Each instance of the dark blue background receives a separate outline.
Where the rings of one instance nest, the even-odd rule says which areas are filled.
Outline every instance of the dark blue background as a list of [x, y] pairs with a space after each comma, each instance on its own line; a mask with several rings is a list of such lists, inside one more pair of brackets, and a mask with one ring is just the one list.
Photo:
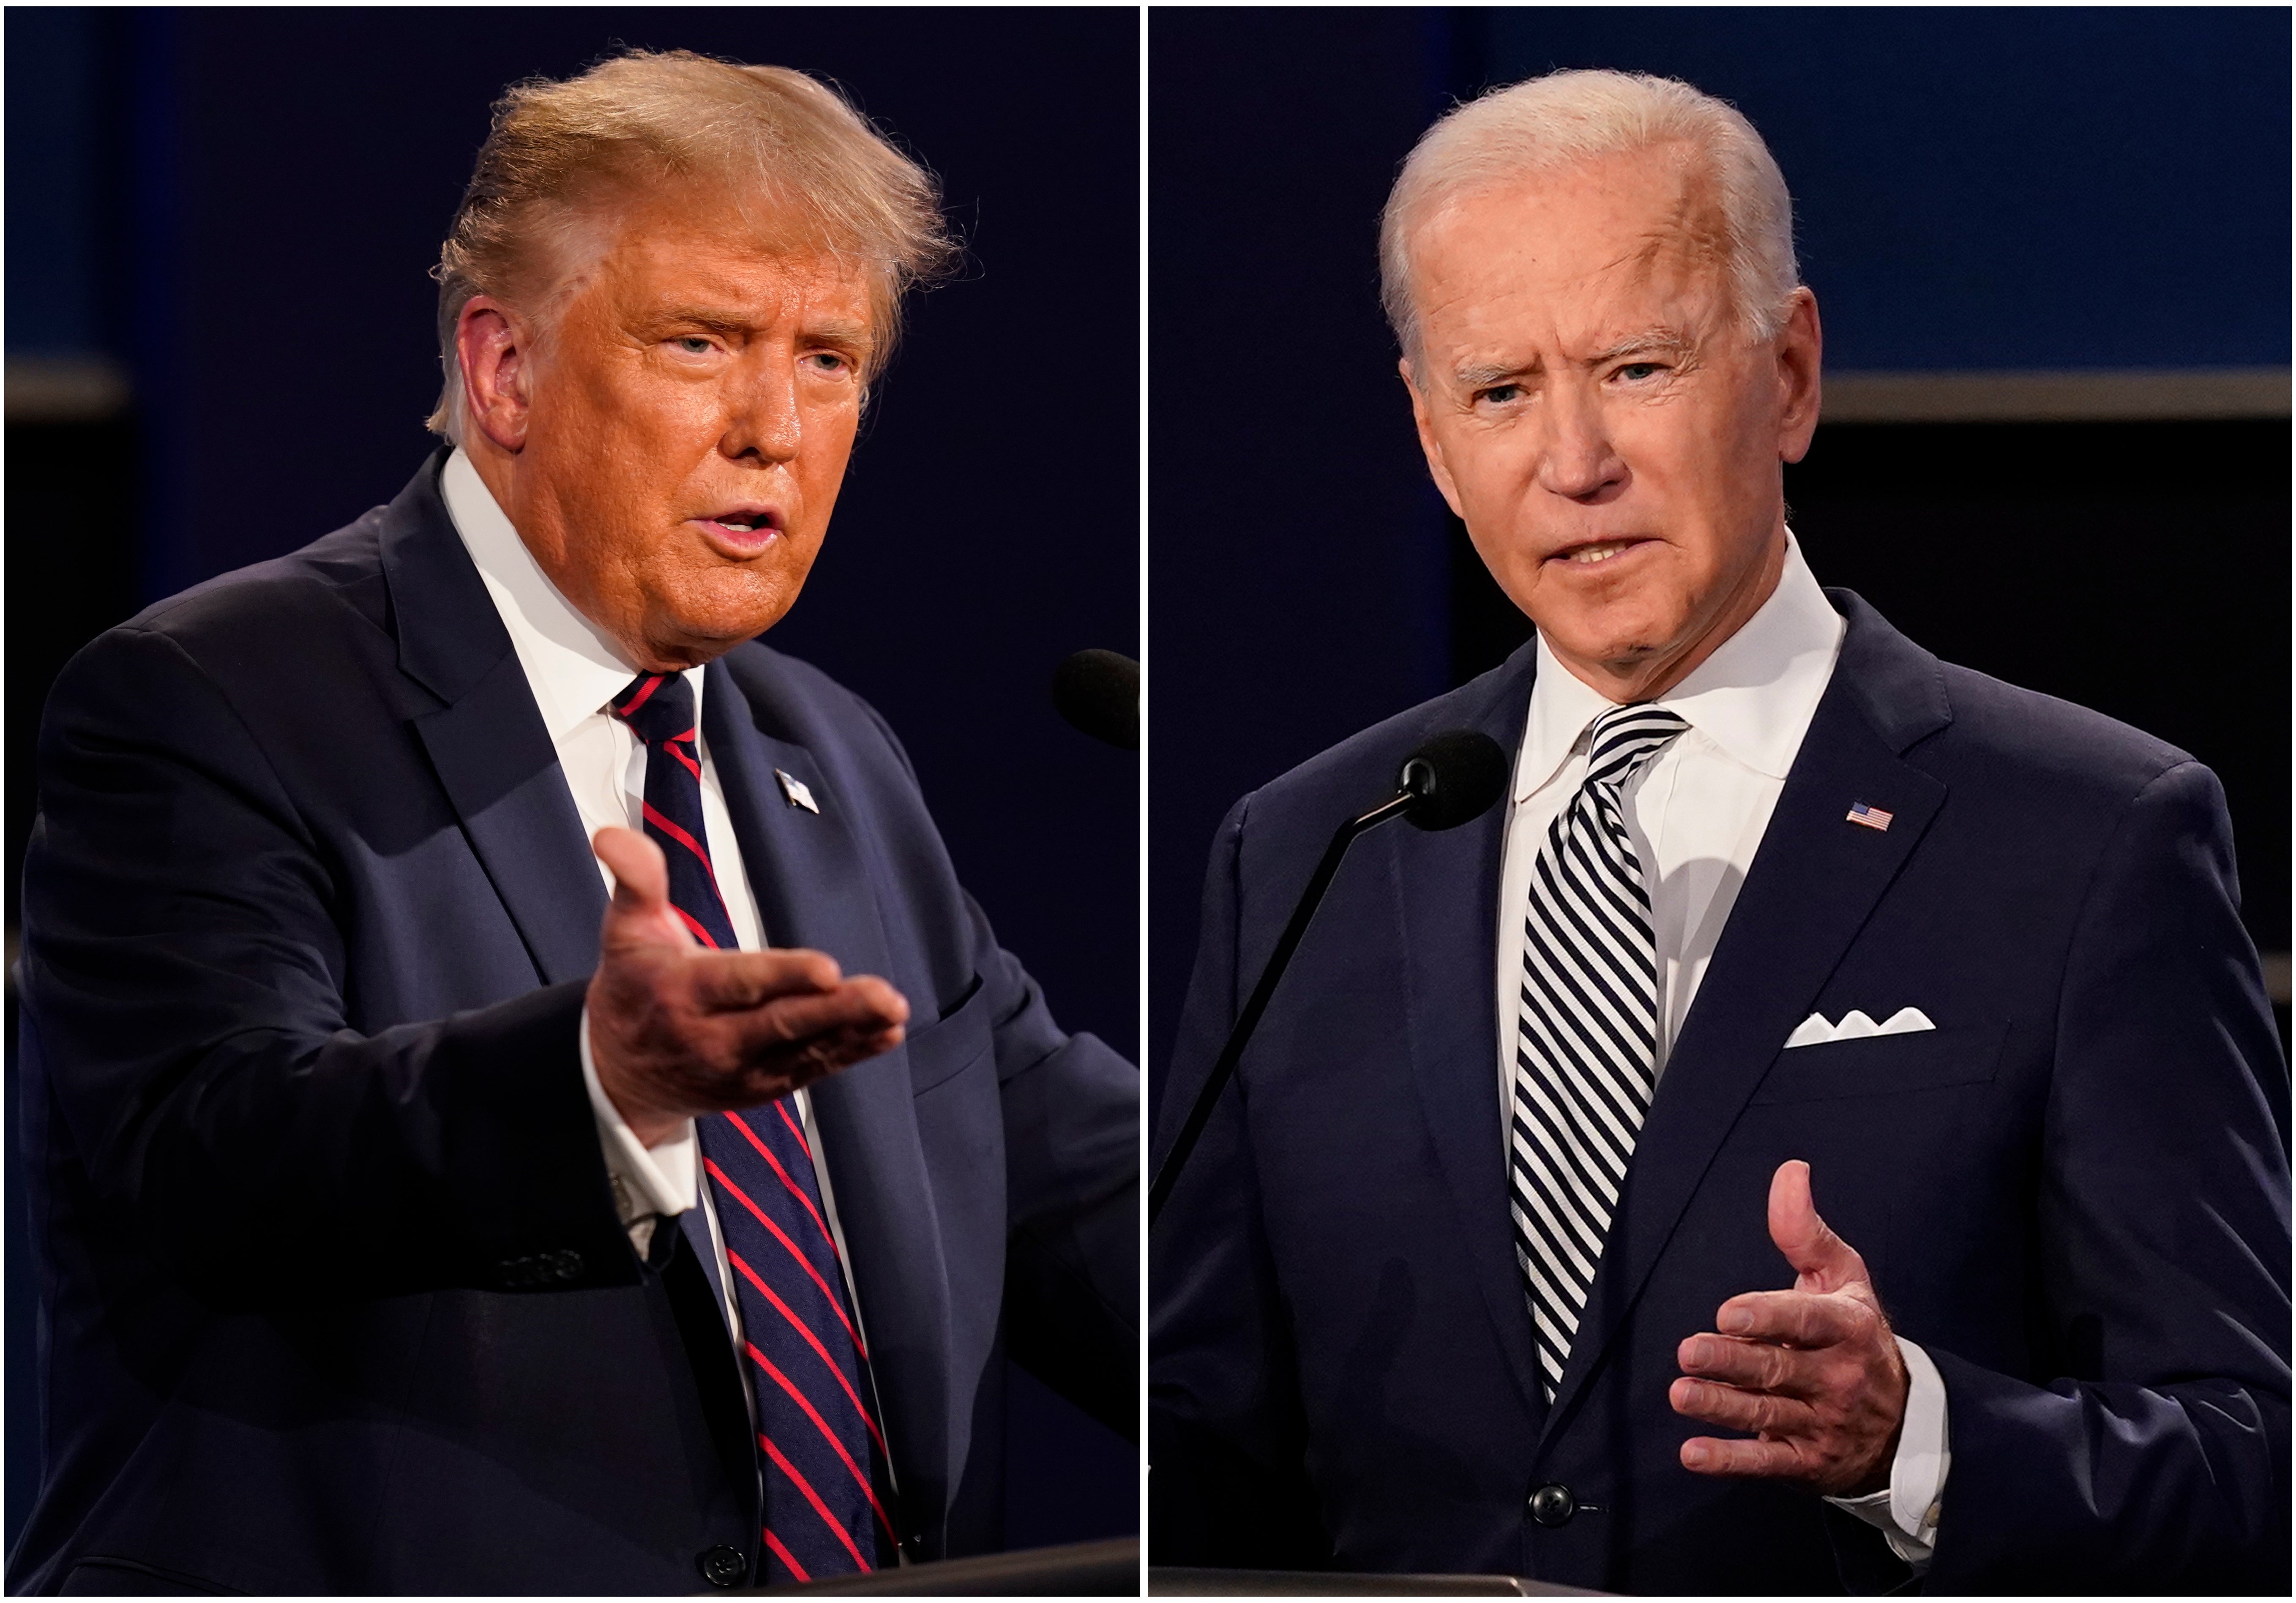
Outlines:
[[[136, 591], [145, 599], [306, 543], [394, 494], [435, 443], [421, 426], [439, 387], [430, 268], [501, 88], [519, 77], [571, 75], [621, 44], [699, 51], [827, 73], [940, 177], [970, 254], [963, 278], [915, 301], [906, 344], [879, 389], [824, 554], [800, 605], [771, 637], [871, 698], [905, 740], [966, 884], [1044, 986], [1061, 1021], [1138, 1052], [1138, 763], [1062, 726], [1046, 697], [1054, 664], [1085, 645], [1138, 653], [1138, 17], [1126, 11], [445, 9], [9, 12], [7, 16], [9, 352], [111, 355], [134, 375], [137, 414], [110, 459], [78, 468], [62, 516], [8, 527], [11, 569], [28, 572], [33, 543], [88, 542], [131, 523]], [[1136, 1453], [1024, 1376], [1016, 1375], [1008, 1537], [1017, 1545], [1131, 1532], [1137, 1517]], [[17, 1360], [26, 1315], [11, 1254], [10, 1534], [28, 1495], [19, 1449], [35, 1418]], [[29, 451], [10, 462], [19, 481], [43, 471]]]
[[[1481, 665], [1495, 598], [1426, 479], [1377, 299], [1377, 218], [1397, 167], [1427, 125], [1456, 99], [1556, 67], [1603, 67], [1679, 76], [1741, 106], [1772, 145], [1795, 198], [1804, 273], [1822, 305], [1828, 370], [2274, 366], [2289, 361], [2290, 14], [2283, 9], [1556, 8], [1152, 11], [1150, 588], [1153, 630], [1150, 870], [1150, 1067], [1161, 1071], [1194, 950], [1200, 879], [1216, 824], [1236, 796]], [[1787, 494], [1822, 580], [1849, 584], [1941, 654], [2101, 708], [2183, 743], [2227, 776], [2259, 946], [2287, 949], [2287, 427], [1918, 431], [1828, 424]], [[2174, 714], [2212, 704], [2223, 714], [2208, 730], [2177, 727]]]
[[2289, 360], [2290, 27], [2286, 11], [2214, 8], [1904, 9], [1515, 9], [1460, 15], [1467, 90], [1560, 68], [1615, 66], [1683, 78], [1737, 104], [1768, 143], [1793, 193], [1801, 270], [1823, 304], [1827, 366], [1839, 370], [2162, 367], [2284, 365]]

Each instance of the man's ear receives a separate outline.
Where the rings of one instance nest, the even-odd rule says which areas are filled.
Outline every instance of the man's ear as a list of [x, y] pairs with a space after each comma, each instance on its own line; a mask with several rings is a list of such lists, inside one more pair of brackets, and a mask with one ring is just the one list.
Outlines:
[[1417, 384], [1408, 357], [1398, 360], [1398, 372], [1409, 392], [1418, 437], [1433, 481], [1453, 513], [1464, 519], [1464, 514], [1454, 481], [1444, 461], [1441, 448], [1432, 430], [1428, 405]]
[[489, 296], [474, 296], [463, 308], [457, 324], [457, 349], [468, 421], [496, 448], [513, 454], [522, 449], [528, 425], [533, 371], [530, 331], [512, 310]]
[[1819, 418], [1821, 402], [1822, 330], [1814, 293], [1805, 286], [1794, 290], [1788, 315], [1773, 345], [1780, 388], [1779, 451], [1783, 462], [1797, 463], [1806, 455]]

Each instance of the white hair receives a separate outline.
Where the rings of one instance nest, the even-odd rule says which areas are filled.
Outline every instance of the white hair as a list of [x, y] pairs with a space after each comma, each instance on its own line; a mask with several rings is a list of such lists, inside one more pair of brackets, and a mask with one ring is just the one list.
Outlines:
[[1719, 245], [1736, 320], [1756, 342], [1774, 337], [1789, 310], [1800, 277], [1793, 247], [1792, 202], [1781, 172], [1758, 132], [1737, 109], [1679, 80], [1637, 73], [1575, 69], [1554, 72], [1493, 91], [1452, 110], [1423, 135], [1402, 167], [1382, 218], [1382, 304], [1406, 354], [1416, 366], [1418, 333], [1410, 253], [1413, 237], [1426, 222], [1474, 192], [1608, 157], [1684, 143], [1703, 166], [1718, 216]]

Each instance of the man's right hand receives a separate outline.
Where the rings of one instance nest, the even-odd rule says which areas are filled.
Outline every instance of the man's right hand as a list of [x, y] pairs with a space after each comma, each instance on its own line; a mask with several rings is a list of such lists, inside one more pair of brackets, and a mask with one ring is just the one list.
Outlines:
[[601, 958], [586, 996], [591, 1050], [600, 1084], [638, 1139], [649, 1147], [672, 1138], [688, 1118], [768, 1102], [900, 1043], [909, 1008], [904, 997], [882, 978], [843, 978], [834, 958], [809, 949], [713, 952], [697, 943], [668, 901], [665, 859], [656, 843], [634, 830], [609, 826], [596, 833], [593, 850], [615, 877], [615, 890], [601, 929]]

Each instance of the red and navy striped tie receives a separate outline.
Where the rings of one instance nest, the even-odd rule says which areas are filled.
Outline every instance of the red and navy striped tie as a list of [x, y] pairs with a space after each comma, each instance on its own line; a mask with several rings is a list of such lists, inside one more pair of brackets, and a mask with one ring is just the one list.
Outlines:
[[[824, 1215], [813, 1160], [801, 1126], [785, 1100], [698, 1121], [701, 1151], [740, 1308], [762, 1462], [767, 1560], [758, 1583], [778, 1584], [873, 1568], [892, 1559], [896, 1543], [882, 1435], [875, 1415], [867, 1355], [845, 1292], [843, 1273]], [[734, 949], [736, 941], [707, 850], [693, 689], [682, 675], [641, 675], [611, 705], [647, 746], [643, 824], [668, 859], [669, 900], [700, 943], [715, 949]]]

